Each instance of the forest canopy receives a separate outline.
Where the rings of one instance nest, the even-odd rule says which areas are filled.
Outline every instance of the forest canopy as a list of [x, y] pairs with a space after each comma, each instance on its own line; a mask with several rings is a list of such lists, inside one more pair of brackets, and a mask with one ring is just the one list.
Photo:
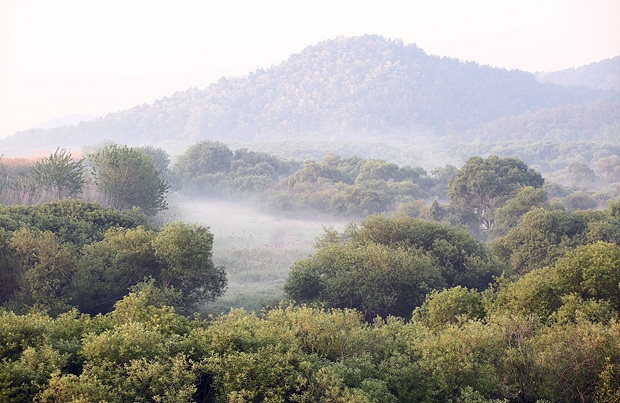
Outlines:
[[[574, 187], [543, 182], [543, 175], [514, 157], [472, 157], [460, 168], [450, 165], [428, 171], [379, 159], [327, 154], [320, 160], [287, 160], [262, 152], [231, 148], [214, 140], [197, 143], [171, 165], [166, 153], [154, 148], [103, 147], [98, 149], [142, 162], [134, 167], [156, 172], [153, 183], [163, 184], [163, 176], [182, 195], [257, 201], [265, 208], [344, 216], [354, 219], [342, 232], [327, 228], [317, 240], [313, 254], [292, 264], [280, 300], [252, 314], [240, 309], [207, 316], [204, 304], [222, 296], [228, 283], [227, 269], [214, 263], [213, 246], [217, 241], [207, 227], [182, 222], [158, 223], [150, 209], [106, 206], [86, 200], [66, 199], [28, 205], [0, 205], [0, 400], [13, 401], [243, 401], [378, 402], [617, 401], [620, 388], [620, 304], [620, 202], [599, 194], [606, 209], [582, 208], [596, 196], [581, 185], [599, 172], [579, 164], [569, 165]], [[47, 186], [33, 181], [28, 168], [3, 167], [10, 184], [4, 187], [2, 197], [28, 197], [29, 186]], [[79, 169], [59, 151], [41, 164], [59, 162]], [[602, 167], [613, 176], [613, 157]]]

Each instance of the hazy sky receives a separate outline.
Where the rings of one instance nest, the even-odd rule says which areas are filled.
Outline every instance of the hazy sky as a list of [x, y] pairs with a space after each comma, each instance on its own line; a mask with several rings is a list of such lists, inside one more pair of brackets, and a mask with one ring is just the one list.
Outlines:
[[416, 44], [430, 54], [454, 57], [493, 66], [534, 71], [550, 71], [579, 66], [620, 55], [620, 0], [352, 0], [286, 0], [222, 1], [159, 0], [0, 0], [0, 138], [54, 118], [70, 114], [105, 114], [145, 103], [193, 87], [203, 88], [223, 76], [242, 76], [257, 69], [275, 65], [306, 47], [342, 35], [376, 34]]

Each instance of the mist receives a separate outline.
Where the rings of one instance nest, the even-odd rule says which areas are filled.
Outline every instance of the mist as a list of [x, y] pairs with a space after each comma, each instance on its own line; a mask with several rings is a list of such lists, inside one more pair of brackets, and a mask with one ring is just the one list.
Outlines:
[[249, 311], [254, 310], [259, 311], [267, 305], [279, 302], [284, 296], [282, 288], [290, 268], [296, 260], [307, 258], [312, 252], [316, 237], [323, 233], [324, 228], [332, 227], [340, 232], [350, 221], [326, 217], [315, 220], [286, 217], [282, 215], [266, 213], [250, 202], [210, 199], [193, 199], [180, 197], [176, 195], [170, 200], [171, 208], [166, 214], [174, 220], [179, 220], [208, 227], [214, 236], [213, 247], [213, 260], [216, 265], [225, 267], [228, 278], [228, 288], [224, 296], [203, 306], [203, 313], [218, 313], [241, 307]]

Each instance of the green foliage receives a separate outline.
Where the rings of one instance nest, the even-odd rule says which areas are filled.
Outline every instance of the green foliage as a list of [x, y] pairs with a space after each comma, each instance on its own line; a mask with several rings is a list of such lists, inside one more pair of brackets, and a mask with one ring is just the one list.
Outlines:
[[563, 292], [558, 284], [556, 273], [553, 268], [545, 267], [546, 268], [532, 270], [521, 277], [514, 281], [504, 278], [497, 279], [496, 290], [494, 305], [492, 309], [502, 314], [522, 316], [535, 315], [539, 318], [548, 318], [562, 306], [562, 296]]
[[165, 209], [167, 205], [165, 197], [169, 187], [164, 180], [159, 177], [159, 173], [155, 167], [153, 159], [138, 149], [125, 146], [112, 145], [100, 149], [89, 155], [89, 160], [94, 164], [93, 173], [97, 186], [110, 204], [118, 210], [124, 210], [139, 206], [147, 215], [153, 215], [160, 211]]
[[84, 168], [82, 164], [83, 159], [75, 161], [67, 150], [58, 148], [52, 155], [37, 161], [30, 169], [33, 180], [39, 185], [52, 191], [56, 199], [62, 199], [68, 197], [74, 196], [80, 193], [85, 183]]
[[145, 145], [137, 148], [140, 152], [152, 158], [154, 166], [160, 178], [164, 180], [171, 188], [179, 188], [178, 179], [171, 169], [171, 165], [170, 156], [168, 152], [162, 148], [157, 147], [150, 145]]
[[474, 320], [481, 319], [485, 316], [486, 312], [484, 307], [482, 294], [470, 289], [459, 286], [441, 291], [436, 290], [429, 294], [422, 305], [413, 311], [413, 320], [419, 321], [429, 328], [437, 329], [452, 324], [462, 321], [473, 319]]
[[82, 250], [82, 255], [79, 261], [79, 267], [72, 282], [73, 301], [81, 311], [93, 314], [107, 312], [113, 307], [114, 303], [128, 293], [129, 288], [150, 275], [157, 275], [159, 266], [155, 258], [152, 243], [156, 234], [141, 227], [133, 229], [112, 229], [107, 232], [103, 240], [86, 246]]
[[222, 143], [214, 141], [201, 141], [189, 147], [184, 154], [180, 156], [174, 166], [174, 174], [180, 178], [183, 190], [186, 194], [202, 196], [222, 196], [232, 198], [245, 198], [260, 195], [276, 183], [284, 175], [290, 174], [299, 164], [281, 159], [265, 153], [250, 151], [244, 148], [233, 151]]
[[154, 256], [161, 266], [159, 270], [159, 279], [163, 287], [172, 287], [181, 292], [188, 305], [199, 302], [211, 301], [222, 295], [227, 285], [226, 275], [223, 267], [215, 267], [212, 260], [213, 236], [206, 227], [179, 222], [166, 225], [156, 236], [152, 243]]
[[93, 314], [109, 311], [119, 299], [128, 294], [130, 289], [151, 276], [160, 298], [188, 313], [199, 302], [210, 301], [223, 294], [227, 282], [223, 267], [215, 267], [212, 261], [213, 235], [204, 227], [180, 223], [170, 224], [157, 230], [148, 225], [144, 215], [135, 211], [120, 212], [110, 207], [104, 208], [96, 204], [68, 199], [40, 205], [0, 207], [0, 249], [3, 253], [0, 258], [0, 302], [4, 307], [22, 312], [34, 309], [44, 310], [54, 315], [66, 311], [73, 305], [82, 311]]
[[[207, 321], [189, 321], [153, 300], [152, 288], [147, 287], [116, 303], [116, 310], [105, 316], [79, 316], [74, 312], [54, 319], [41, 313], [24, 315], [0, 312], [0, 401], [99, 401], [122, 402], [145, 401], [207, 401], [392, 402], [426, 401], [430, 402], [577, 401], [614, 401], [620, 352], [617, 342], [620, 332], [617, 319], [602, 324], [582, 319], [561, 324], [543, 325], [533, 317], [491, 315], [483, 321], [470, 319], [430, 329], [421, 324], [391, 317], [368, 324], [360, 313], [352, 310], [324, 310], [302, 306], [278, 306], [261, 315], [235, 310]], [[464, 296], [462, 289], [448, 291]]]
[[556, 263], [556, 270], [560, 287], [576, 293], [585, 300], [607, 300], [615, 310], [620, 312], [620, 246], [610, 243], [598, 242], [577, 247]]
[[489, 231], [489, 238], [494, 239], [505, 235], [509, 230], [517, 225], [522, 217], [526, 213], [536, 208], [545, 208], [549, 205], [546, 191], [541, 188], [536, 188], [529, 186], [525, 186], [512, 198], [506, 201], [503, 206], [496, 209], [494, 216], [494, 225]]
[[398, 165], [381, 160], [352, 157], [342, 159], [336, 154], [327, 154], [321, 163], [307, 159], [299, 170], [299, 163], [275, 157], [265, 153], [249, 151], [244, 148], [232, 151], [222, 143], [211, 141], [202, 141], [193, 145], [179, 159], [175, 165], [175, 172], [182, 180], [182, 192], [194, 196], [214, 196], [232, 199], [252, 199], [280, 213], [299, 214], [319, 213], [358, 217], [363, 217], [373, 213], [391, 211], [415, 204], [420, 214], [425, 199], [429, 197], [429, 192], [435, 184], [435, 180], [429, 177], [424, 169]]
[[130, 288], [150, 276], [155, 280], [155, 285], [177, 306], [188, 308], [199, 302], [213, 300], [222, 294], [226, 287], [227, 281], [223, 267], [215, 267], [212, 261], [212, 235], [206, 228], [182, 223], [168, 224], [159, 232], [149, 231], [143, 228], [109, 230], [102, 241], [85, 246], [79, 264], [79, 268], [72, 281], [73, 301], [84, 312], [93, 313], [108, 312], [117, 301], [129, 292]]
[[71, 278], [76, 270], [76, 263], [74, 257], [66, 246], [51, 232], [32, 232], [25, 228], [14, 232], [11, 239], [10, 246], [20, 261], [21, 267], [17, 276], [18, 289], [13, 292], [12, 302], [23, 309], [27, 307], [37, 310], [48, 311], [53, 314], [57, 314], [68, 309], [67, 293]]
[[620, 243], [620, 221], [606, 212], [593, 210], [574, 212], [568, 212], [560, 210], [548, 211], [541, 209], [535, 209], [525, 214], [517, 226], [513, 228], [503, 237], [491, 242], [490, 249], [499, 257], [508, 262], [513, 270], [520, 274], [524, 274], [534, 269], [553, 265], [573, 247], [598, 241]]
[[567, 209], [573, 211], [578, 210], [582, 210], [593, 209], [597, 207], [598, 201], [588, 194], [584, 192], [574, 192], [564, 198], [563, 201]]
[[596, 401], [603, 403], [612, 403], [620, 400], [620, 365], [612, 363], [610, 358], [606, 358], [606, 365], [604, 370], [600, 374], [601, 382], [597, 388], [595, 397]]
[[184, 154], [179, 157], [174, 166], [174, 170], [178, 173], [183, 180], [188, 181], [192, 178], [207, 174], [215, 174], [221, 172], [228, 173], [233, 157], [233, 153], [225, 144], [215, 141], [204, 140], [197, 143], [188, 148]]
[[608, 203], [608, 205], [607, 210], [608, 214], [614, 218], [619, 219], [620, 219], [620, 201], [618, 200], [613, 200]]
[[499, 279], [492, 310], [507, 315], [535, 315], [545, 321], [550, 320], [562, 323], [583, 319], [593, 321], [606, 322], [620, 313], [620, 247], [615, 244], [599, 242], [591, 244], [583, 245], [573, 249], [556, 262], [554, 267], [535, 269], [514, 281]]
[[393, 248], [383, 245], [370, 243], [365, 245], [345, 244], [332, 244], [316, 252], [311, 258], [298, 262], [293, 266], [284, 288], [290, 298], [302, 302], [319, 302], [331, 307], [359, 309], [369, 321], [376, 316], [385, 316], [389, 315], [408, 316], [415, 307], [422, 303], [424, 296], [434, 288], [441, 287], [445, 284], [438, 269], [433, 267], [431, 259], [426, 256], [417, 254], [405, 249]]
[[80, 248], [95, 241], [102, 240], [106, 231], [111, 228], [121, 227], [126, 228], [135, 228], [139, 226], [148, 226], [148, 220], [142, 213], [134, 210], [118, 211], [111, 207], [103, 207], [98, 204], [72, 199], [66, 199], [32, 206], [0, 206], [0, 226], [9, 231], [14, 231], [23, 227], [35, 230], [52, 232], [64, 242], [73, 244], [73, 247]]
[[330, 230], [317, 243], [315, 255], [298, 262], [292, 267], [284, 287], [289, 298], [301, 302], [316, 302], [325, 304], [330, 307], [358, 308], [369, 321], [376, 316], [396, 315], [408, 318], [415, 307], [421, 305], [426, 294], [435, 289], [459, 285], [484, 288], [491, 282], [494, 275], [500, 275], [502, 267], [489, 253], [484, 246], [465, 231], [437, 223], [400, 216], [390, 217], [372, 216], [361, 223], [360, 227], [350, 225], [342, 236]]
[[505, 269], [486, 248], [484, 244], [478, 241], [469, 233], [462, 229], [435, 222], [409, 217], [405, 215], [397, 215], [390, 217], [374, 215], [361, 222], [359, 226], [351, 225], [344, 233], [345, 238], [362, 245], [373, 243], [389, 246], [402, 246], [408, 249], [424, 251], [432, 260], [434, 265], [439, 268], [447, 286], [452, 287], [458, 285], [481, 289], [486, 288], [495, 276], [500, 276]]
[[472, 157], [468, 159], [463, 167], [458, 171], [455, 179], [450, 182], [448, 195], [453, 203], [473, 211], [478, 217], [481, 224], [487, 229], [493, 226], [495, 209], [502, 206], [508, 198], [512, 197], [519, 191], [522, 186], [542, 187], [544, 180], [541, 175], [516, 158], [500, 158], [496, 156], [490, 156], [486, 159], [479, 157]]

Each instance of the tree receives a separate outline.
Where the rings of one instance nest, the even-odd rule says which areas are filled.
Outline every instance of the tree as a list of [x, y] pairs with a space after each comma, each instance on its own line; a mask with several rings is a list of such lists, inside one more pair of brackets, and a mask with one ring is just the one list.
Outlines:
[[170, 165], [170, 157], [167, 151], [161, 148], [156, 147], [151, 145], [141, 146], [136, 148], [144, 154], [151, 157], [159, 176], [167, 182], [170, 186], [176, 181], [172, 173]]
[[174, 165], [174, 171], [179, 174], [184, 183], [193, 178], [206, 174], [215, 174], [221, 172], [228, 172], [231, 167], [231, 163], [233, 159], [233, 152], [225, 144], [215, 141], [204, 140], [190, 146], [184, 154], [180, 156]]
[[138, 206], [149, 216], [167, 208], [165, 197], [169, 187], [165, 181], [159, 177], [152, 158], [138, 149], [125, 146], [112, 145], [100, 149], [89, 156], [94, 165], [93, 172], [97, 186], [112, 206], [119, 210], [123, 210]]
[[74, 303], [81, 311], [93, 314], [107, 312], [136, 285], [151, 278], [155, 281], [153, 285], [176, 299], [182, 309], [186, 309], [196, 302], [210, 301], [221, 295], [226, 287], [227, 281], [224, 268], [214, 266], [212, 259], [212, 245], [213, 235], [204, 227], [179, 223], [167, 224], [160, 232], [147, 230], [142, 227], [131, 229], [110, 229], [103, 240], [84, 247], [72, 285]]
[[142, 213], [136, 210], [118, 211], [112, 207], [103, 207], [99, 204], [75, 199], [64, 199], [32, 206], [15, 205], [11, 206], [0, 206], [0, 226], [9, 231], [15, 231], [23, 227], [45, 231], [49, 231], [73, 248], [80, 249], [86, 245], [103, 239], [106, 232], [111, 228], [119, 227], [128, 228], [135, 228], [139, 226], [149, 226], [147, 217]]
[[458, 170], [455, 166], [448, 164], [444, 167], [437, 167], [431, 171], [432, 178], [437, 182], [433, 189], [433, 194], [437, 195], [440, 199], [447, 200], [447, 192], [449, 183], [456, 177]]
[[484, 317], [486, 313], [483, 304], [483, 298], [481, 293], [459, 286], [441, 291], [434, 291], [427, 296], [423, 304], [415, 309], [413, 313], [413, 320], [422, 322], [425, 326], [436, 329], [444, 327], [457, 322], [463, 319], [480, 319]]
[[512, 228], [516, 226], [525, 213], [536, 208], [544, 208], [548, 206], [548, 197], [546, 192], [543, 188], [536, 189], [530, 186], [525, 186], [512, 198], [507, 201], [502, 207], [497, 208], [494, 217], [494, 224], [489, 233], [492, 239], [506, 234]]
[[485, 159], [478, 157], [472, 157], [468, 159], [462, 168], [458, 171], [455, 179], [450, 181], [448, 195], [452, 203], [474, 211], [478, 217], [481, 224], [488, 230], [494, 224], [494, 212], [496, 208], [502, 205], [504, 201], [513, 196], [523, 186], [542, 187], [544, 181], [541, 174], [528, 167], [525, 163], [518, 159], [509, 157], [503, 159], [493, 155]]
[[559, 283], [568, 290], [577, 293], [584, 299], [607, 300], [620, 316], [620, 246], [612, 243], [598, 242], [592, 244], [584, 245], [577, 247], [557, 262], [556, 267]]
[[597, 207], [598, 201], [593, 197], [587, 193], [581, 191], [577, 191], [579, 192], [572, 193], [563, 199], [565, 206], [570, 210], [582, 210], [593, 209]]
[[214, 265], [212, 259], [212, 252], [213, 234], [205, 227], [178, 222], [166, 225], [157, 235], [152, 242], [155, 257], [161, 265], [158, 278], [162, 287], [173, 287], [181, 292], [188, 305], [195, 302], [211, 301], [222, 295], [226, 288], [227, 282], [226, 274], [223, 267]]
[[151, 243], [155, 237], [155, 233], [141, 227], [133, 229], [119, 228], [109, 230], [102, 241], [93, 243], [84, 247], [78, 263], [78, 269], [72, 280], [72, 303], [78, 307], [81, 312], [92, 314], [105, 313], [112, 309], [116, 301], [129, 293], [129, 289], [149, 276], [156, 276], [159, 268]]
[[517, 226], [513, 228], [504, 236], [491, 242], [490, 249], [499, 257], [509, 264], [514, 271], [522, 275], [534, 269], [553, 265], [571, 249], [577, 246], [598, 241], [609, 242], [620, 244], [620, 220], [608, 212], [591, 210], [571, 212], [561, 210], [549, 211], [539, 208], [526, 213]]
[[69, 196], [73, 196], [80, 193], [85, 182], [83, 160], [74, 160], [70, 152], [65, 149], [58, 148], [54, 153], [47, 157], [37, 161], [30, 169], [33, 180], [41, 186], [49, 189], [53, 192], [56, 199], [61, 199]]
[[23, 227], [13, 234], [10, 245], [22, 262], [22, 269], [18, 279], [19, 290], [15, 293], [14, 300], [19, 304], [18, 308], [25, 310], [32, 308], [48, 311], [52, 314], [57, 314], [68, 309], [67, 292], [71, 279], [76, 269], [75, 259], [68, 247], [51, 232], [31, 231]]
[[468, 231], [441, 223], [419, 219], [415, 219], [405, 215], [397, 215], [390, 217], [374, 215], [361, 222], [359, 226], [351, 225], [345, 230], [344, 240], [364, 245], [374, 243], [395, 247], [401, 246], [414, 250], [421, 250], [432, 258], [435, 266], [440, 268], [442, 277], [449, 288], [459, 285], [479, 289], [485, 288], [495, 277], [501, 275], [505, 268], [487, 249], [484, 244], [475, 239]]
[[613, 183], [620, 182], [620, 157], [616, 155], [602, 158], [597, 162], [597, 167], [604, 175], [604, 182], [609, 185]]
[[431, 259], [423, 254], [418, 254], [403, 248], [393, 248], [383, 245], [370, 243], [363, 245], [352, 243], [345, 244], [331, 243], [318, 250], [315, 255], [294, 265], [286, 281], [284, 288], [290, 298], [302, 302], [320, 302], [334, 308], [355, 308], [362, 312], [367, 321], [374, 319], [377, 315], [385, 317], [391, 315], [406, 317], [410, 315], [414, 308], [423, 302], [426, 294], [445, 285], [438, 268], [434, 267]]
[[165, 173], [169, 172], [170, 168], [170, 158], [168, 154], [164, 149], [152, 146], [153, 145], [147, 145], [145, 146], [137, 147], [137, 149], [144, 154], [150, 156], [152, 159], [155, 167], [157, 171], [161, 173]]
[[350, 225], [342, 235], [330, 229], [317, 241], [315, 254], [304, 260], [298, 262], [292, 267], [284, 288], [290, 298], [299, 302], [319, 302], [331, 307], [348, 308], [358, 308], [368, 320], [377, 316], [396, 315], [406, 317], [423, 302], [426, 295], [433, 290], [461, 285], [473, 288], [485, 288], [497, 276], [501, 274], [503, 266], [487, 251], [483, 244], [477, 241], [467, 231], [442, 224], [400, 216], [391, 217], [373, 216], [363, 221], [360, 226]]
[[594, 171], [586, 164], [582, 162], [572, 162], [567, 166], [567, 170], [571, 183], [572, 187], [583, 186], [588, 188], [596, 182], [596, 175]]

